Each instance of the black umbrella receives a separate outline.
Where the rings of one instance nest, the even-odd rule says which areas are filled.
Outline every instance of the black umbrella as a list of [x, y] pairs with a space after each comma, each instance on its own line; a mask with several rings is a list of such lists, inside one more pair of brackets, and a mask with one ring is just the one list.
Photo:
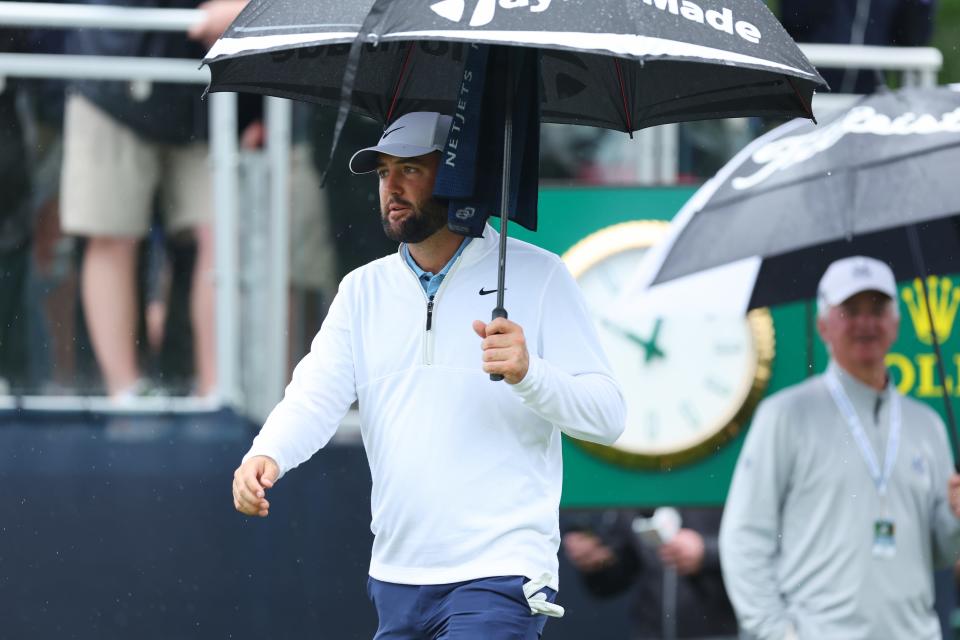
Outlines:
[[[253, 0], [210, 51], [205, 61], [211, 68], [211, 91], [248, 91], [342, 107], [337, 132], [350, 109], [386, 124], [407, 112], [426, 110], [456, 115], [470, 50], [477, 44], [537, 52], [534, 60], [508, 52], [491, 53], [491, 61], [499, 60], [501, 84], [486, 83], [506, 114], [500, 139], [479, 143], [503, 148], [500, 196], [501, 248], [497, 307], [493, 317], [503, 316], [506, 227], [511, 193], [511, 149], [515, 149], [511, 100], [518, 91], [518, 82], [533, 65], [541, 121], [597, 126], [629, 132], [659, 124], [715, 118], [748, 116], [813, 117], [810, 107], [812, 93], [823, 81], [761, 0], [729, 0], [720, 8], [705, 8], [690, 0], [404, 0], [381, 0], [345, 3]], [[536, 216], [528, 213], [520, 222], [535, 228]]]
[[[663, 299], [726, 272], [732, 274], [730, 295], [739, 311], [813, 297], [826, 265], [839, 258], [862, 253], [888, 262], [898, 280], [919, 277], [925, 300], [927, 275], [960, 272], [960, 87], [956, 88], [886, 90], [860, 100], [852, 108], [827, 116], [817, 128], [797, 119], [752, 142], [697, 193], [677, 218], [668, 239], [651, 254], [630, 291]], [[944, 383], [944, 399], [955, 455], [957, 447], [952, 406]], [[946, 379], [936, 330], [931, 333], [942, 381]], [[932, 305], [925, 304], [931, 328], [935, 326]]]
[[824, 82], [761, 0], [729, 0], [722, 9], [704, 8], [689, 0], [570, 0], [406, 0], [352, 0], [346, 3], [327, 0], [252, 0], [206, 57], [212, 73], [211, 90], [253, 92], [338, 106], [352, 43], [359, 37], [362, 46], [349, 108], [385, 123], [411, 111], [424, 110], [453, 114], [469, 43], [498, 44], [542, 49], [542, 121], [604, 127], [629, 132], [656, 124], [739, 116], [812, 117], [809, 104], [813, 90]]
[[811, 297], [827, 263], [858, 250], [888, 261], [899, 279], [919, 275], [906, 237], [916, 229], [927, 268], [937, 272], [960, 271], [960, 242], [955, 215], [960, 214], [960, 90], [939, 88], [883, 91], [860, 100], [850, 109], [831, 114], [816, 128], [800, 120], [785, 124], [750, 144], [695, 195], [697, 206], [687, 211], [661, 250], [661, 258], [649, 282], [656, 284], [713, 267], [752, 257], [763, 260], [748, 304], [751, 308]]

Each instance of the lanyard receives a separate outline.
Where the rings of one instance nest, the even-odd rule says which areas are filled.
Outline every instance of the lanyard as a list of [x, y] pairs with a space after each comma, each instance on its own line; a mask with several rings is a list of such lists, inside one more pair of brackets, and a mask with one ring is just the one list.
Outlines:
[[835, 372], [829, 370], [823, 377], [837, 407], [845, 419], [853, 437], [867, 465], [872, 478], [880, 496], [885, 496], [899, 446], [902, 418], [899, 394], [894, 391], [890, 391], [890, 422], [884, 467], [882, 472], [875, 452], [868, 439], [862, 424], [848, 396], [844, 390]]

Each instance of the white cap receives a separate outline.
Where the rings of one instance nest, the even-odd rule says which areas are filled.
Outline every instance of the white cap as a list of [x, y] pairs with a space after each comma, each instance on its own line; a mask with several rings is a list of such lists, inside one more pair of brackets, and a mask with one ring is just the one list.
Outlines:
[[893, 272], [887, 264], [874, 258], [862, 256], [854, 256], [837, 260], [830, 264], [824, 273], [818, 285], [818, 300], [821, 306], [836, 306], [854, 295], [864, 291], [877, 291], [895, 300], [897, 296], [897, 286]]
[[452, 123], [452, 117], [433, 112], [411, 112], [397, 119], [386, 128], [377, 145], [357, 151], [350, 159], [349, 168], [355, 175], [375, 171], [380, 153], [402, 158], [415, 157], [443, 149]]

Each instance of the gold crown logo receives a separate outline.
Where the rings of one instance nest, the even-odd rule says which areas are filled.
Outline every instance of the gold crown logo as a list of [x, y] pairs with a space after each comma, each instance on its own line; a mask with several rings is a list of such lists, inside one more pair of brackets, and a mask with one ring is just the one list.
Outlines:
[[901, 294], [912, 320], [917, 337], [923, 344], [932, 344], [934, 329], [938, 340], [942, 344], [949, 338], [960, 303], [960, 286], [954, 286], [951, 279], [928, 275], [927, 284], [934, 327], [931, 327], [927, 304], [923, 294], [923, 284], [919, 278], [915, 279], [912, 286], [904, 288]]

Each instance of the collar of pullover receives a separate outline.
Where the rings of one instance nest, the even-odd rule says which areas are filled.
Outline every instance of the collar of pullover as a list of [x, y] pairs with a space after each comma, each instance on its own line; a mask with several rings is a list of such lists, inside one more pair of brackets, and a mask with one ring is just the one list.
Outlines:
[[462, 254], [460, 259], [463, 267], [480, 261], [489, 253], [498, 249], [499, 241], [499, 234], [488, 224], [487, 224], [481, 237], [475, 238], [467, 245]]
[[[477, 237], [472, 239], [463, 250], [459, 260], [462, 267], [478, 262], [484, 258], [487, 254], [498, 249], [499, 241], [499, 235], [493, 227], [487, 224], [481, 237]], [[397, 254], [400, 260], [405, 261], [402, 244], [398, 247]]]
[[831, 359], [827, 370], [834, 372], [854, 406], [869, 407], [872, 411], [877, 405], [878, 401], [882, 401], [891, 390], [892, 384], [889, 378], [883, 391], [879, 391], [857, 379], [837, 363]]

